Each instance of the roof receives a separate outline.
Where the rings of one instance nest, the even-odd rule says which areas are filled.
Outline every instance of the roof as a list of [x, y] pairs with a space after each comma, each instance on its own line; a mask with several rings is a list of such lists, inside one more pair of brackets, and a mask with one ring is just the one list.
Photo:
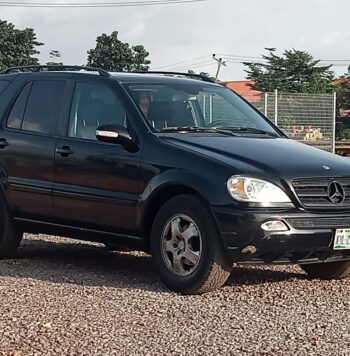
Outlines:
[[165, 74], [167, 73], [162, 74], [150, 73], [147, 72], [143, 73], [121, 72], [111, 72], [112, 77], [120, 82], [125, 83], [146, 83], [144, 82], [153, 83], [167, 83], [171, 82], [182, 83], [199, 83], [211, 85], [219, 85], [214, 83], [203, 81], [199, 81], [198, 79], [194, 79], [190, 77], [186, 77], [185, 75], [177, 74], [179, 75], [173, 74]]
[[344, 83], [350, 85], [350, 77], [347, 77], [343, 76], [341, 77], [340, 77], [332, 81], [332, 85], [342, 84]]
[[[24, 67], [10, 68], [0, 71], [1, 79], [13, 77], [20, 75], [70, 75], [74, 76], [89, 75], [99, 75], [103, 77], [113, 79], [123, 83], [167, 83], [171, 82], [180, 83], [194, 83], [198, 84], [200, 78], [202, 82], [211, 85], [218, 85], [209, 78], [194, 74], [194, 75], [185, 73], [167, 72], [108, 72], [102, 69], [76, 66], [61, 66], [67, 69], [75, 68], [78, 70], [56, 70], [55, 66], [30, 66], [28, 67]], [[30, 69], [31, 67], [35, 71], [18, 71], [22, 69]], [[51, 70], [46, 70], [48, 68]]]
[[243, 97], [250, 102], [255, 102], [260, 101], [261, 96], [262, 92], [252, 89], [251, 87], [254, 83], [254, 81], [250, 80], [241, 80], [237, 81], [227, 81], [222, 83], [222, 84], [231, 89]]

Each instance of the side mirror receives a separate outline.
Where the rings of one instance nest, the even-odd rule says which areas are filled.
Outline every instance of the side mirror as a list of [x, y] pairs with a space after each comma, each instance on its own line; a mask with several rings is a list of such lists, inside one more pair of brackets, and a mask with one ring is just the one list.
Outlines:
[[97, 128], [96, 133], [96, 138], [101, 141], [111, 143], [120, 144], [125, 146], [129, 145], [133, 143], [133, 139], [126, 128], [124, 126], [113, 124], [108, 124], [106, 125], [102, 125]]

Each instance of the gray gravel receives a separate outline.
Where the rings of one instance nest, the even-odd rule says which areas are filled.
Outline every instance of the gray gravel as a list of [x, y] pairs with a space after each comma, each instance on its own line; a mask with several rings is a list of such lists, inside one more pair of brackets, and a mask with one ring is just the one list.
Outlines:
[[159, 283], [149, 257], [140, 253], [111, 253], [96, 244], [87, 244], [65, 239], [45, 236], [27, 236], [19, 250], [17, 259], [0, 262], [0, 298], [2, 310], [0, 324], [0, 354], [17, 356], [32, 355], [350, 355], [350, 281], [310, 281], [298, 267], [236, 267], [226, 286], [219, 291], [202, 296], [182, 296], [169, 292]]

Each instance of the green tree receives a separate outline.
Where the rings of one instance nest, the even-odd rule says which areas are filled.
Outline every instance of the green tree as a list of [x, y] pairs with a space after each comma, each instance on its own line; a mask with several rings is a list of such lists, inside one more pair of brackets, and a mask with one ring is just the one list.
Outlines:
[[50, 60], [47, 64], [48, 65], [63, 65], [63, 63], [58, 60], [61, 58], [61, 53], [57, 50], [51, 50], [49, 54]]
[[334, 81], [334, 87], [333, 87], [337, 94], [337, 106], [338, 110], [343, 109], [350, 109], [350, 76], [343, 76]]
[[[211, 79], [214, 81], [216, 79], [209, 74], [210, 73], [204, 72], [200, 72], [199, 75], [210, 78]], [[191, 74], [199, 74], [197, 73], [193, 70], [188, 70], [188, 72], [186, 73]]]
[[331, 92], [333, 90], [331, 83], [334, 75], [330, 68], [333, 66], [319, 66], [319, 60], [315, 60], [310, 53], [293, 49], [287, 50], [280, 56], [276, 55], [276, 48], [268, 48], [268, 54], [262, 56], [262, 61], [257, 63], [244, 62], [244, 66], [248, 67], [247, 71], [247, 78], [255, 82], [252, 86], [254, 89], [262, 91], [272, 91], [276, 89], [286, 92], [298, 92], [321, 93]]
[[142, 45], [138, 45], [130, 47], [130, 45], [119, 40], [117, 31], [113, 31], [111, 35], [103, 34], [97, 37], [95, 48], [88, 51], [88, 66], [97, 67], [110, 71], [147, 71], [151, 62], [146, 58], [150, 55]]
[[39, 42], [38, 41], [33, 29], [27, 28], [23, 30], [16, 29], [12, 23], [0, 20], [0, 70], [9, 67], [18, 66], [35, 65], [39, 63], [38, 59], [33, 56], [41, 53], [35, 48], [44, 44]]

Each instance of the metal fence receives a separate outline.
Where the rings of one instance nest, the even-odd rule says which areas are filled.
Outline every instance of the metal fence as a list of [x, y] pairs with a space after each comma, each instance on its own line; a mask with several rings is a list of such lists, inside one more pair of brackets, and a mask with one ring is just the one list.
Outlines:
[[330, 152], [335, 152], [335, 129], [336, 107], [336, 94], [311, 94], [289, 93], [281, 93], [276, 91], [272, 93], [265, 93], [252, 96], [251, 94], [247, 95], [241, 94], [278, 126], [286, 131], [290, 138], [297, 140], [306, 144], [314, 146]]

